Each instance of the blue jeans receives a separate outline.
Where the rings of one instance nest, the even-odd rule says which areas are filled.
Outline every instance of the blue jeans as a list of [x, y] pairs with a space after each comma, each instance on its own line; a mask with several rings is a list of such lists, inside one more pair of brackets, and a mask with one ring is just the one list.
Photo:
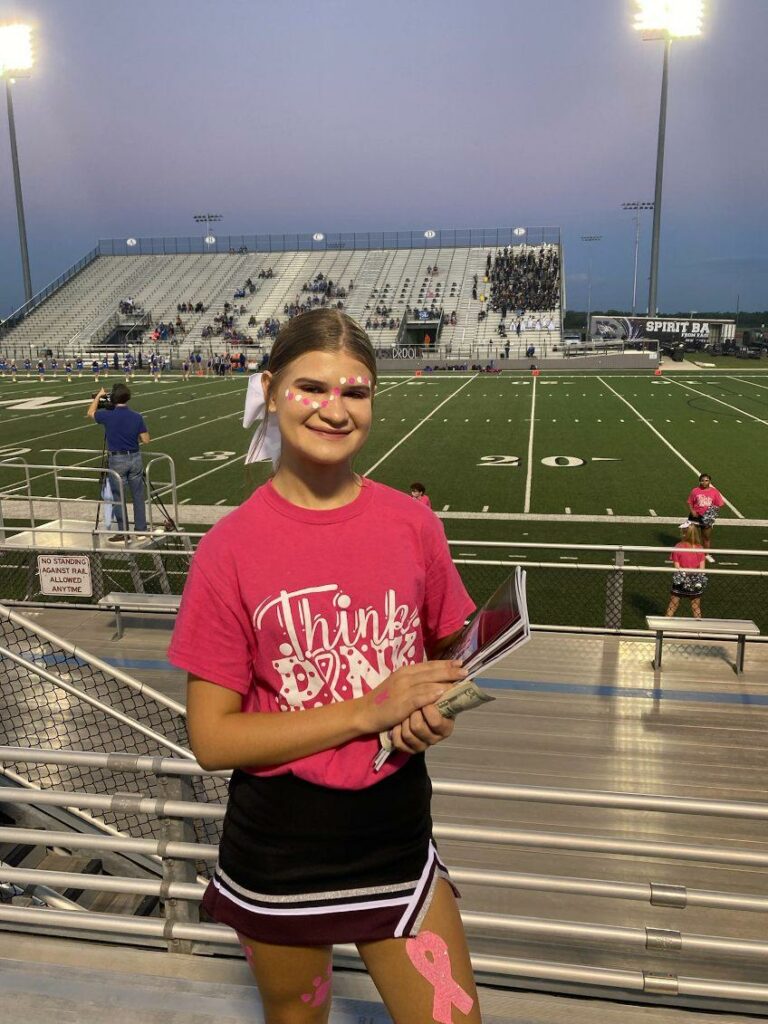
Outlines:
[[[109, 454], [108, 468], [118, 474], [122, 481], [126, 502], [129, 492], [132, 499], [134, 515], [134, 530], [144, 532], [147, 526], [144, 498], [143, 470], [141, 454], [137, 452], [128, 454]], [[123, 523], [122, 508], [117, 494], [115, 494], [114, 510], [119, 533], [127, 529], [127, 523]]]

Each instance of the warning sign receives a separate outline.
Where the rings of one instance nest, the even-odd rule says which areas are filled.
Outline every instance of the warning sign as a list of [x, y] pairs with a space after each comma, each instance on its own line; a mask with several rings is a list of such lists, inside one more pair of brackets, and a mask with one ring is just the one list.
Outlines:
[[41, 593], [48, 596], [75, 596], [92, 597], [91, 567], [89, 557], [85, 555], [52, 554], [38, 556], [38, 569]]

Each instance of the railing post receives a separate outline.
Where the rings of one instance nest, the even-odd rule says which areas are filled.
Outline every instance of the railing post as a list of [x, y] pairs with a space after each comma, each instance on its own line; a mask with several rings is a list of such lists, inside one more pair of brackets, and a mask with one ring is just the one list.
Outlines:
[[[166, 928], [164, 934], [169, 952], [188, 954], [192, 952], [192, 941], [172, 938], [171, 928], [174, 923], [186, 923], [199, 924], [199, 906], [196, 901], [180, 900], [163, 895], [163, 909]], [[162, 855], [163, 883], [162, 892], [167, 894], [167, 887], [173, 883], [194, 883], [198, 880], [194, 861], [170, 858]], [[187, 818], [159, 818], [162, 846], [170, 842], [196, 843], [197, 839], [191, 820]], [[157, 779], [164, 798], [170, 800], [195, 801], [191, 778], [183, 776], [158, 775]]]
[[618, 548], [615, 554], [614, 564], [616, 569], [608, 574], [606, 581], [606, 594], [604, 624], [605, 628], [620, 629], [622, 624], [624, 564], [624, 548]]

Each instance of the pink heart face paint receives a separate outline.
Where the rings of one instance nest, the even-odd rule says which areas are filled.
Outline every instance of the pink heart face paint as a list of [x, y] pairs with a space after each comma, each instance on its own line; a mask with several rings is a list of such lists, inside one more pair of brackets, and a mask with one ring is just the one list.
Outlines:
[[314, 978], [312, 984], [314, 991], [301, 994], [300, 998], [303, 1003], [308, 1004], [312, 1007], [319, 1007], [324, 1003], [329, 993], [331, 986], [332, 964], [329, 962], [324, 978], [319, 976]]
[[454, 1004], [462, 1014], [468, 1014], [474, 1005], [474, 1000], [453, 978], [447, 945], [443, 939], [435, 933], [423, 931], [416, 937], [406, 939], [406, 952], [411, 962], [416, 969], [434, 988], [433, 1017], [436, 1024], [452, 1024], [452, 1009]]

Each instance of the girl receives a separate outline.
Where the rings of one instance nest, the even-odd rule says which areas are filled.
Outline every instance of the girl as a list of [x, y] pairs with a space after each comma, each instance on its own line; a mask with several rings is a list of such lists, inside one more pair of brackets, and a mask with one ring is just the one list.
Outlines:
[[[188, 725], [191, 748], [207, 770], [234, 769], [217, 867], [203, 903], [211, 917], [236, 929], [262, 996], [267, 1024], [313, 1024], [329, 1020], [332, 944], [353, 941], [397, 1024], [434, 1022], [436, 1008], [454, 1022], [481, 1022], [467, 947], [453, 889], [431, 838], [430, 791], [423, 751], [451, 735], [453, 726], [434, 707], [441, 692], [467, 675], [458, 662], [438, 660], [474, 607], [451, 560], [440, 520], [406, 495], [355, 474], [352, 466], [370, 431], [376, 376], [374, 352], [363, 329], [344, 313], [330, 307], [296, 316], [278, 334], [265, 372], [248, 385], [262, 422], [248, 461], [272, 456], [276, 474], [202, 538], [190, 571], [168, 657], [188, 673]], [[391, 730], [396, 751], [377, 775], [372, 766], [381, 730]]]
[[690, 509], [689, 520], [700, 527], [702, 540], [706, 556], [706, 561], [714, 563], [715, 559], [709, 552], [712, 528], [720, 509], [724, 504], [724, 498], [717, 488], [712, 486], [710, 474], [702, 473], [699, 478], [698, 486], [693, 488], [688, 496], [687, 503]]
[[671, 557], [676, 569], [672, 576], [672, 585], [669, 603], [665, 615], [673, 616], [678, 607], [681, 598], [688, 598], [691, 602], [691, 608], [694, 617], [701, 618], [701, 609], [700, 598], [707, 584], [707, 577], [702, 571], [705, 564], [705, 552], [702, 547], [702, 536], [698, 526], [692, 524], [686, 528], [683, 540], [674, 547]]

